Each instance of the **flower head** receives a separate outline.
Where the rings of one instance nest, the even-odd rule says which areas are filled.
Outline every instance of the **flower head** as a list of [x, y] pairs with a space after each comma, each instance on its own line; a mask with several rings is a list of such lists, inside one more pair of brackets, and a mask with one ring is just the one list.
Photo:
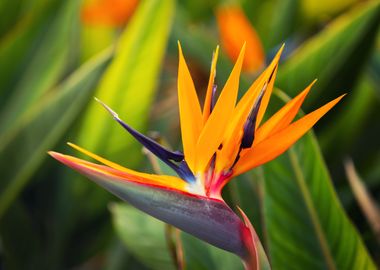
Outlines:
[[178, 176], [157, 175], [137, 172], [116, 164], [71, 143], [69, 145], [105, 165], [100, 165], [54, 152], [49, 152], [53, 157], [90, 178], [97, 183], [138, 208], [199, 238], [218, 247], [239, 255], [253, 270], [260, 263], [256, 253], [260, 245], [251, 225], [243, 213], [244, 222], [225, 204], [221, 196], [222, 188], [234, 177], [273, 159], [285, 151], [313, 126], [318, 120], [340, 100], [342, 96], [332, 101], [294, 122], [293, 121], [313, 83], [283, 107], [262, 125], [262, 120], [272, 92], [282, 47], [272, 62], [251, 86], [236, 105], [240, 74], [244, 57], [245, 45], [241, 50], [235, 65], [218, 98], [216, 98], [216, 87], [214, 83], [218, 53], [217, 47], [212, 60], [210, 76], [203, 109], [201, 108], [192, 79], [179, 45], [178, 94], [183, 152], [168, 150], [153, 140], [135, 130], [127, 124], [107, 105], [98, 100], [117, 122], [145, 147], [174, 170]]

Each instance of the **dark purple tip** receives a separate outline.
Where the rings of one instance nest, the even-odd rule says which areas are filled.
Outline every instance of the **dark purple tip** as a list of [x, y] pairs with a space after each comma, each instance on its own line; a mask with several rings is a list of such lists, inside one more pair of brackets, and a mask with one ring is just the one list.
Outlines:
[[256, 122], [257, 116], [263, 96], [267, 87], [267, 82], [263, 87], [253, 106], [247, 119], [244, 125], [243, 135], [241, 143], [241, 149], [249, 148], [252, 146], [254, 139]]
[[[169, 166], [183, 179], [188, 182], [194, 181], [195, 178], [191, 171], [184, 160], [184, 155], [179, 151], [171, 151], [165, 148], [161, 145], [152, 139], [142, 134], [127, 124], [119, 118], [118, 114], [105, 104], [101, 101], [95, 97], [95, 100], [101, 104], [113, 117], [122, 127], [126, 130], [139, 142], [147, 149], [164, 162]], [[171, 161], [180, 162], [179, 166]], [[186, 166], [183, 165], [185, 162]]]

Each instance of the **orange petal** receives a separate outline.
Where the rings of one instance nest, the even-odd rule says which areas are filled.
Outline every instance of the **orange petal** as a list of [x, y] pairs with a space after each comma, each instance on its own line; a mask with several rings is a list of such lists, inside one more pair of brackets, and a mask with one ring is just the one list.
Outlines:
[[326, 113], [337, 103], [343, 98], [344, 94], [318, 109], [308, 114], [279, 132], [257, 144], [252, 148], [242, 152], [242, 156], [234, 169], [234, 176], [238, 175], [267, 162], [275, 158], [284, 152], [298, 140], [302, 136]]
[[254, 103], [264, 85], [269, 81], [269, 83], [266, 87], [266, 93], [271, 92], [274, 84], [278, 63], [283, 49], [283, 45], [281, 48], [265, 71], [260, 75], [247, 91], [241, 99], [234, 110], [233, 117], [228, 126], [223, 141], [224, 148], [218, 153], [218, 157], [216, 161], [216, 171], [220, 172], [225, 168], [233, 164], [238, 146], [236, 142], [239, 142], [243, 134], [243, 126]]
[[270, 64], [266, 69], [255, 81], [246, 92], [240, 100], [235, 109], [234, 115], [237, 115], [239, 123], [244, 123], [247, 118], [253, 104], [260, 92], [265, 83], [268, 83], [267, 89], [262, 101], [259, 112], [262, 111], [263, 103], [265, 98], [269, 99], [267, 96], [271, 94], [273, 86], [276, 76], [278, 63], [280, 59], [284, 46], [284, 44], [279, 50], [274, 58]]
[[196, 146], [202, 126], [202, 115], [197, 95], [194, 84], [184, 58], [180, 44], [178, 42], [179, 52], [178, 84], [178, 96], [180, 119], [182, 139], [183, 146], [186, 162], [194, 173], [196, 153]]
[[94, 159], [95, 160], [100, 162], [105, 165], [114, 169], [128, 173], [135, 173], [134, 171], [124, 167], [118, 164], [103, 158], [79, 146], [69, 142], [67, 144], [71, 147], [80, 152]]
[[287, 127], [291, 122], [297, 114], [304, 100], [312, 87], [316, 81], [315, 79], [306, 89], [293, 99], [290, 101], [277, 112], [256, 131], [255, 138], [255, 144], [259, 143], [266, 138]]
[[69, 145], [81, 152], [102, 163], [107, 166], [96, 164], [77, 158], [68, 155], [64, 155], [59, 153], [53, 152], [48, 152], [51, 156], [68, 166], [76, 170], [80, 169], [79, 168], [97, 172], [105, 175], [109, 175], [123, 178], [128, 181], [148, 184], [161, 186], [162, 187], [166, 187], [183, 191], [186, 191], [186, 182], [179, 178], [172, 176], [159, 175], [149, 174], [139, 172], [129, 169], [105, 159], [80, 147], [70, 143]]
[[[273, 86], [269, 87], [268, 88], [264, 95], [262, 100], [261, 105], [258, 112], [256, 124], [256, 128], [259, 127], [260, 124], [265, 112], [267, 107], [272, 93], [273, 87]], [[282, 51], [283, 51], [284, 45], [282, 45], [274, 60], [276, 60], [278, 66], [278, 62], [280, 59]], [[274, 79], [276, 74], [274, 74], [273, 73], [274, 78], [270, 82], [274, 84]], [[277, 68], [275, 71], [275, 73], [277, 72]]]
[[223, 139], [225, 130], [231, 118], [236, 102], [239, 86], [239, 81], [243, 59], [244, 59], [245, 45], [243, 45], [238, 59], [223, 89], [213, 110], [200, 135], [197, 145], [197, 161], [196, 172], [204, 171], [209, 161], [219, 146]]
[[[233, 116], [233, 117], [225, 133], [225, 136], [222, 143], [223, 147], [219, 150], [218, 149], [215, 167], [215, 172], [220, 173], [225, 170], [230, 168], [235, 160], [237, 155], [240, 150], [240, 143], [244, 134], [244, 125], [247, 120], [247, 117], [242, 118], [242, 114], [237, 114]], [[263, 92], [267, 88], [267, 84], [265, 84], [262, 90]]]
[[255, 30], [243, 12], [239, 7], [235, 6], [236, 7], [227, 7], [219, 8], [216, 13], [218, 27], [219, 29], [222, 47], [224, 48], [228, 56], [234, 61], [237, 59], [241, 45], [246, 42], [247, 50], [243, 65], [243, 70], [250, 72], [255, 72], [264, 66], [265, 57], [263, 47], [259, 38]]
[[214, 85], [214, 81], [216, 74], [216, 64], [218, 57], [219, 47], [218, 45], [213, 55], [212, 62], [210, 71], [210, 75], [207, 90], [205, 100], [203, 112], [203, 124], [205, 124], [210, 115], [212, 98], [212, 93]]

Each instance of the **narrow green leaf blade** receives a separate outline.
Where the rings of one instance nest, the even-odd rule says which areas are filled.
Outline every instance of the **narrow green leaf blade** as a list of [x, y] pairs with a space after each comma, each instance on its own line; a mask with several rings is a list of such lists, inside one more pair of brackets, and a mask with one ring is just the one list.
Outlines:
[[158, 270], [165, 269], [175, 269], [165, 238], [165, 223], [164, 223], [145, 214], [134, 208], [123, 203], [111, 204], [111, 212], [112, 214], [114, 227], [117, 233], [130, 252], [149, 268]]
[[[377, 83], [366, 72], [353, 90], [352, 88], [352, 93], [346, 97], [345, 105], [337, 109], [337, 113], [330, 119], [334, 126], [326, 126], [318, 132], [320, 146], [325, 154], [327, 162], [335, 163], [338, 162], [341, 164], [341, 157], [348, 154], [347, 151], [351, 151], [353, 145], [367, 132], [376, 133], [375, 130], [366, 128], [366, 124], [371, 123], [371, 114], [380, 104], [378, 99], [377, 99], [375, 90]], [[343, 136], [340, 134], [346, 134]], [[365, 159], [363, 156], [363, 162]]]
[[74, 73], [41, 102], [35, 104], [29, 114], [25, 115], [17, 126], [0, 137], [0, 169], [2, 176], [0, 183], [0, 217], [26, 184], [29, 178], [47, 156], [46, 152], [50, 149], [70, 126], [76, 118], [87, 101], [94, 86], [107, 64], [112, 54], [111, 50], [108, 50], [85, 64], [78, 70]]
[[[30, 109], [32, 105], [42, 97], [45, 93], [53, 88], [62, 77], [66, 69], [69, 57], [70, 41], [77, 28], [75, 25], [79, 7], [79, 2], [70, 0], [65, 2], [52, 20], [46, 23], [49, 25], [44, 34], [34, 40], [39, 45], [34, 48], [31, 56], [26, 63], [19, 62], [18, 73], [11, 76], [17, 76], [17, 82], [14, 88], [8, 90], [12, 90], [12, 94], [7, 101], [5, 105], [1, 110], [0, 119], [0, 133], [4, 132], [15, 125], [20, 118]], [[13, 63], [13, 59], [7, 59]]]
[[[161, 64], [165, 51], [174, 8], [174, 1], [147, 0], [140, 3], [139, 7], [122, 35], [118, 44], [115, 58], [103, 77], [95, 96], [115, 110], [125, 121], [139, 131], [145, 127], [149, 109], [155, 93]], [[92, 102], [86, 112], [77, 143], [85, 148], [102, 155], [112, 156], [117, 162], [129, 157], [135, 163], [141, 155], [140, 146], [116, 124], [97, 102]], [[128, 155], [125, 155], [126, 151], [128, 148]], [[131, 146], [135, 147], [132, 151]]]
[[[34, 52], [39, 45], [41, 45], [41, 38], [48, 30], [51, 26], [51, 22], [56, 17], [59, 12], [59, 7], [65, 3], [56, 0], [46, 3], [40, 3], [24, 14], [12, 28], [7, 30], [7, 35], [1, 38], [0, 43], [0, 61], [3, 65], [0, 65], [0, 94], [2, 97], [10, 95], [10, 90], [18, 83], [18, 79], [21, 73], [23, 73], [30, 60], [33, 56]], [[5, 100], [0, 100], [0, 104], [3, 104]], [[14, 3], [14, 1], [7, 1]]]
[[281, 269], [290, 263], [293, 269], [376, 269], [358, 233], [346, 215], [333, 188], [332, 183], [315, 138], [312, 133], [308, 133], [292, 148], [275, 160], [264, 166], [265, 183], [264, 212], [267, 229], [269, 252], [273, 269]]
[[[159, 72], [166, 46], [174, 8], [174, 1], [145, 0], [140, 2], [138, 7], [129, 21], [116, 44], [116, 52], [112, 62], [103, 75], [94, 96], [105, 102], [119, 113], [120, 117], [132, 126], [140, 131], [145, 127], [152, 99], [156, 90]], [[57, 199], [66, 203], [59, 204], [55, 211], [60, 212], [54, 230], [60, 233], [52, 245], [55, 253], [59, 253], [62, 248], [66, 249], [65, 257], [61, 256], [57, 261], [57, 265], [62, 265], [69, 257], [78, 255], [69, 246], [77, 246], [76, 239], [72, 236], [82, 232], [74, 224], [80, 224], [103, 231], [103, 225], [96, 222], [107, 214], [106, 204], [114, 197], [90, 182], [83, 180], [82, 176], [63, 168], [65, 172], [59, 183], [60, 192]], [[141, 153], [141, 146], [113, 120], [100, 104], [89, 97], [90, 104], [85, 111], [77, 132], [78, 136], [71, 141], [95, 153], [115, 161], [121, 161], [129, 167], [138, 164]], [[93, 239], [104, 239], [106, 232], [101, 235], [94, 235]], [[109, 155], [104, 153], [111, 150], [110, 145], [113, 145], [113, 152]], [[88, 251], [82, 249], [79, 253], [88, 255]], [[82, 204], [79, 209], [77, 203]], [[119, 137], [116, 141], [113, 136]]]
[[186, 269], [202, 269], [206, 270], [211, 269], [228, 270], [230, 269], [239, 270], [244, 268], [242, 263], [240, 259], [236, 255], [214, 247], [186, 233], [182, 233], [181, 238], [183, 243], [183, 247], [185, 258], [185, 263]]
[[306, 102], [308, 104], [315, 100], [320, 100], [321, 94], [330, 97], [337, 95], [330, 89], [337, 89], [340, 91], [348, 91], [357, 77], [362, 66], [368, 58], [371, 46], [376, 35], [378, 26], [380, 21], [380, 1], [370, 1], [360, 4], [355, 8], [339, 17], [333, 21], [321, 32], [301, 45], [287, 61], [283, 64], [279, 70], [276, 84], [288, 94], [293, 96], [301, 90], [317, 77], [319, 79], [315, 89], [311, 93]]

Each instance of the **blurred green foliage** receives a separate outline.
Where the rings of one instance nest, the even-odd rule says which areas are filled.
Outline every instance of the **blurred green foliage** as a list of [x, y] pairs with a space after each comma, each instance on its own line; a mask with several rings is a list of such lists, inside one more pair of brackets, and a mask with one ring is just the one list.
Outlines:
[[[379, 204], [380, 180], [380, 121], [380, 2], [376, 0], [367, 1], [269, 0], [214, 1], [170, 0], [142, 0], [126, 25], [88, 25], [80, 14], [88, 1], [30, 0], [1, 0], [0, 5], [0, 269], [175, 269], [165, 231], [166, 225], [130, 207], [48, 157], [46, 152], [52, 149], [68, 153], [65, 141], [71, 141], [128, 167], [152, 172], [147, 158], [143, 156], [140, 146], [126, 134], [91, 97], [96, 96], [111, 106], [127, 122], [140, 131], [146, 132], [156, 130], [174, 146], [179, 148], [180, 142], [176, 89], [177, 39], [181, 43], [200, 96], [204, 96], [212, 51], [220, 40], [213, 11], [220, 5], [231, 3], [240, 4], [261, 38], [269, 61], [280, 44], [286, 43], [285, 54], [280, 64], [277, 83], [279, 97], [294, 96], [317, 77], [318, 81], [303, 108], [306, 112], [345, 92], [348, 96], [316, 126], [315, 135], [309, 134], [279, 158], [231, 182], [223, 194], [231, 207], [239, 205], [251, 219], [267, 251], [274, 269], [333, 269], [373, 269], [380, 264], [380, 246], [349, 188], [341, 163], [346, 156], [352, 157], [370, 192]], [[241, 263], [234, 256], [203, 243], [188, 235], [181, 233], [186, 269], [242, 269]], [[222, 51], [217, 68], [217, 84], [223, 85], [233, 65]], [[255, 77], [244, 73], [241, 79], [242, 93]], [[284, 101], [273, 97], [271, 112]]]

